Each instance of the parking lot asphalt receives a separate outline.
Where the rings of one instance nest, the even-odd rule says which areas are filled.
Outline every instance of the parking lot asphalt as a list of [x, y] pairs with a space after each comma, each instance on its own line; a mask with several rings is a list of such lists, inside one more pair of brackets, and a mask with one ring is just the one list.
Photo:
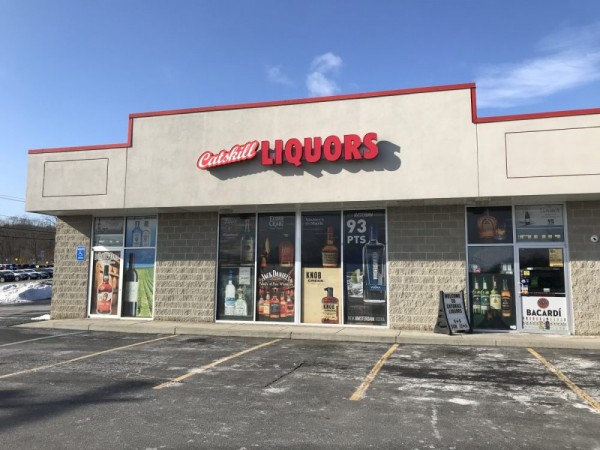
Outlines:
[[138, 319], [85, 318], [43, 321], [32, 323], [24, 323], [21, 327], [97, 331], [108, 331], [128, 333], [153, 333], [214, 336], [276, 338], [298, 340], [313, 340], [436, 345], [518, 347], [592, 349], [600, 350], [600, 336], [587, 336], [523, 333], [459, 333], [451, 335], [407, 330], [397, 330], [385, 328], [338, 326], [330, 325], [321, 326], [264, 324], [256, 323], [196, 323], [157, 321]]
[[600, 351], [590, 350], [428, 345], [344, 341], [133, 333], [18, 327], [0, 328], [0, 436], [3, 448], [19, 449], [134, 448], [138, 449], [223, 448], [412, 448], [416, 449], [503, 448], [543, 449], [554, 448], [600, 449], [600, 378]]

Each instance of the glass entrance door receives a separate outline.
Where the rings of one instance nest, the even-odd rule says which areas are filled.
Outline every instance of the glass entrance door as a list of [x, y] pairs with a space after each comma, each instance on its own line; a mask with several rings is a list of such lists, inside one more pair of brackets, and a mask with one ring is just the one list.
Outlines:
[[521, 319], [521, 331], [548, 333], [569, 333], [568, 306], [566, 291], [565, 266], [565, 249], [560, 246], [551, 247], [547, 246], [541, 247], [518, 247], [519, 275], [519, 291]]

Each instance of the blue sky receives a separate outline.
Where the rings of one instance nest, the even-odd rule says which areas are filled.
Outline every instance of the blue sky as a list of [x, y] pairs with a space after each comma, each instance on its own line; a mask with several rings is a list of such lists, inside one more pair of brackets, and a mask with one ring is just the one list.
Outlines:
[[128, 114], [137, 112], [288, 99], [473, 82], [477, 83], [478, 116], [488, 116], [600, 107], [600, 0], [455, 0], [367, 0], [307, 0], [297, 1], [275, 0], [99, 0], [0, 0], [0, 219], [24, 213], [25, 196], [28, 149], [126, 142]]

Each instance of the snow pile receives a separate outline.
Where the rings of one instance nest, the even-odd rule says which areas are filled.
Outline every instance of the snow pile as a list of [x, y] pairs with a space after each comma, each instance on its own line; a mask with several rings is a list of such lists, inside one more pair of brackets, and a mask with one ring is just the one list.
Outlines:
[[44, 315], [36, 317], [31, 318], [32, 321], [43, 321], [50, 320], [51, 318], [50, 314], [44, 314]]
[[52, 283], [49, 281], [29, 281], [31, 282], [17, 283], [6, 283], [0, 284], [0, 304], [33, 302], [39, 300], [47, 300], [51, 299], [52, 293]]

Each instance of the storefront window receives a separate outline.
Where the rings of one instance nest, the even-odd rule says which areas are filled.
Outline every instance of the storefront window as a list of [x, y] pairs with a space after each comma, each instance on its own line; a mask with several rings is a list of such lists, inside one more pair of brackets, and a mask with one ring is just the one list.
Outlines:
[[472, 325], [474, 329], [485, 330], [513, 330], [517, 328], [514, 274], [514, 260], [512, 207], [508, 206], [467, 208], [468, 263], [470, 295], [469, 300]]
[[[219, 251], [216, 316], [217, 320], [242, 320], [268, 322], [298, 322], [316, 324], [340, 324], [387, 325], [387, 304], [386, 223], [384, 210], [343, 212], [339, 211], [318, 212], [221, 215], [219, 221]], [[296, 275], [302, 279], [299, 285], [296, 281]], [[302, 301], [295, 301], [299, 294]]]
[[90, 300], [90, 314], [94, 314], [119, 316], [119, 300], [118, 295], [120, 283], [121, 259], [122, 252], [118, 250], [112, 250], [110, 251], [94, 251], [93, 256], [94, 263], [92, 269], [92, 286]]
[[217, 308], [216, 317], [220, 320], [242, 320], [249, 321], [253, 320], [254, 304], [253, 305], [254, 291], [255, 249], [256, 219], [255, 214], [245, 214], [241, 215], [225, 215], [220, 217], [219, 230], [219, 262], [217, 288]]
[[468, 244], [513, 244], [512, 217], [512, 207], [476, 207], [467, 209], [467, 222]]
[[386, 325], [387, 321], [387, 278], [386, 249], [386, 234], [385, 211], [350, 211], [344, 213], [343, 262], [345, 302], [344, 309], [345, 323], [352, 324]]
[[119, 247], [123, 246], [123, 239], [124, 221], [123, 217], [105, 217], [101, 218], [96, 218], [94, 222], [94, 239], [93, 244], [94, 246], [115, 247]]
[[514, 255], [513, 246], [478, 246], [469, 248], [468, 256], [469, 278], [469, 285], [471, 289], [470, 299], [472, 323], [475, 329], [486, 329], [503, 330], [516, 329], [516, 311], [514, 285], [514, 271], [513, 267]]
[[[137, 217], [122, 217], [96, 218], [94, 222], [93, 255], [94, 264], [92, 276], [92, 291], [90, 297], [90, 314], [112, 315], [126, 317], [152, 318], [153, 312], [155, 260], [156, 251], [157, 221], [156, 217], [141, 216]], [[122, 257], [127, 266], [123, 268]], [[119, 292], [123, 293], [119, 299]]]
[[340, 212], [324, 212], [320, 213], [302, 213], [302, 252], [301, 256], [302, 266], [302, 323], [318, 323], [337, 324], [341, 323], [342, 272], [340, 260], [341, 216]]
[[295, 282], [294, 278], [295, 268], [295, 213], [283, 213], [281, 214], [258, 214], [258, 276], [257, 280], [258, 298], [255, 318], [259, 321], [295, 322]]
[[563, 205], [528, 205], [526, 206], [515, 206], [516, 232], [517, 242], [531, 243], [540, 242], [560, 242], [564, 241]]

